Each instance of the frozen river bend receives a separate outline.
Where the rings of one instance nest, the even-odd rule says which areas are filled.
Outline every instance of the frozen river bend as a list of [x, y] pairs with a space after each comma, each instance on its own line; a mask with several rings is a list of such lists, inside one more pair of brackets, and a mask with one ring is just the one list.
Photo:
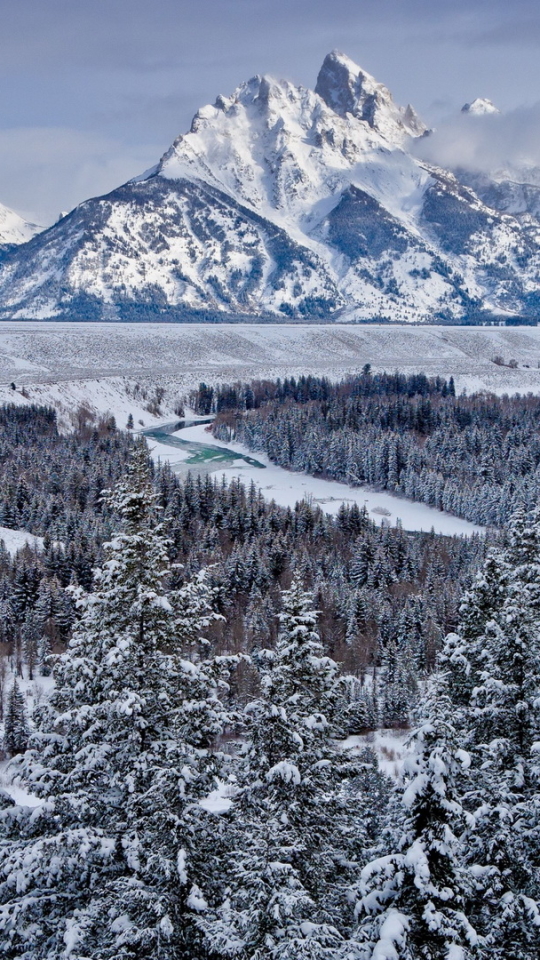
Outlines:
[[[131, 414], [136, 427], [147, 431], [171, 422], [184, 395], [203, 380], [210, 383], [314, 374], [337, 380], [369, 363], [374, 370], [424, 372], [429, 376], [454, 377], [458, 390], [489, 390], [497, 393], [540, 392], [540, 327], [500, 328], [368, 325], [219, 324], [206, 325], [22, 322], [0, 323], [0, 401], [35, 402], [55, 405], [61, 425], [72, 426], [79, 408], [113, 414], [122, 428]], [[471, 533], [474, 526], [427, 508], [381, 493], [291, 473], [266, 462], [264, 470], [244, 459], [250, 452], [236, 447], [237, 458], [215, 452], [220, 443], [212, 439], [214, 450], [203, 470], [235, 472], [248, 482], [253, 478], [267, 496], [289, 506], [306, 495], [335, 513], [342, 502], [364, 502], [374, 517], [394, 523], [399, 517], [407, 529], [434, 529], [446, 533]], [[179, 444], [160, 442], [155, 454], [180, 465], [185, 442], [208, 444], [208, 437], [195, 436], [199, 426]]]
[[177, 473], [207, 473], [239, 478], [246, 486], [253, 481], [267, 500], [274, 500], [278, 505], [293, 508], [297, 502], [305, 499], [319, 506], [327, 513], [336, 516], [342, 503], [351, 506], [354, 502], [361, 508], [366, 508], [372, 520], [394, 526], [398, 522], [408, 531], [431, 531], [445, 535], [469, 535], [485, 532], [482, 527], [423, 504], [361, 486], [351, 487], [339, 482], [283, 469], [270, 461], [264, 453], [256, 453], [256, 458], [241, 444], [230, 442], [226, 444], [209, 434], [209, 420], [202, 419], [197, 422], [189, 421], [168, 424], [144, 430], [153, 459], [168, 462]]

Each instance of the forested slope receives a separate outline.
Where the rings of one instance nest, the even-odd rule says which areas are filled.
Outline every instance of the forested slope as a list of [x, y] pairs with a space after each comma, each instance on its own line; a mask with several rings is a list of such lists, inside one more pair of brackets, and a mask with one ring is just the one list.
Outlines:
[[[185, 566], [175, 574], [179, 580], [209, 566], [218, 611], [226, 617], [212, 628], [217, 649], [248, 651], [256, 644], [275, 641], [281, 590], [296, 571], [315, 592], [322, 642], [347, 670], [363, 681], [375, 669], [378, 678], [376, 695], [367, 689], [356, 727], [406, 721], [416, 698], [417, 681], [433, 668], [435, 654], [445, 633], [456, 625], [460, 592], [484, 557], [485, 545], [481, 538], [466, 539], [407, 533], [399, 528], [378, 527], [355, 506], [342, 509], [336, 520], [304, 501], [293, 510], [266, 503], [254, 486], [246, 490], [240, 482], [188, 476], [183, 482], [166, 465], [152, 470], [170, 543], [170, 559]], [[92, 588], [94, 566], [103, 560], [103, 543], [110, 539], [119, 522], [101, 492], [116, 485], [123, 474], [134, 438], [117, 430], [110, 420], [90, 424], [84, 416], [80, 429], [65, 437], [58, 434], [53, 411], [42, 408], [9, 406], [1, 409], [0, 506], [3, 526], [26, 529], [45, 538], [43, 551], [27, 547], [12, 559], [5, 551], [0, 557], [0, 642], [15, 672], [22, 676], [46, 670], [49, 652], [63, 649], [77, 616], [69, 587]], [[235, 682], [240, 696], [247, 695], [252, 681], [240, 671]], [[0, 701], [5, 706], [8, 687]]]

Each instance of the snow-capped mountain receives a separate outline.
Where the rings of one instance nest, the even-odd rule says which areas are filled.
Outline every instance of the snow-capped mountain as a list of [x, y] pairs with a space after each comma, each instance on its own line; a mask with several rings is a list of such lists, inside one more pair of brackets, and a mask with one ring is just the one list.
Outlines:
[[470, 103], [466, 103], [462, 108], [462, 113], [466, 113], [477, 116], [491, 114], [499, 114], [500, 110], [496, 107], [490, 99], [484, 98], [476, 98]]
[[9, 317], [103, 319], [320, 319], [472, 322], [488, 314], [533, 315], [538, 297], [540, 265], [540, 222], [498, 209], [449, 172], [425, 164], [407, 150], [412, 140], [428, 131], [411, 106], [397, 107], [389, 91], [345, 56], [336, 52], [327, 55], [313, 91], [283, 80], [257, 76], [198, 111], [187, 134], [180, 135], [155, 167], [104, 197], [89, 200], [23, 246], [4, 255], [0, 269], [0, 316]]
[[13, 211], [0, 203], [0, 251], [4, 250], [12, 246], [25, 243], [38, 233], [42, 228], [25, 220]]

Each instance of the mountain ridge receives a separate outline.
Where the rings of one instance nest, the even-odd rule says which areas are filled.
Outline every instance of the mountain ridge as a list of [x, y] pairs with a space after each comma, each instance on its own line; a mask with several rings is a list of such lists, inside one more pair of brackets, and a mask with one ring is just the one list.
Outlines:
[[490, 198], [488, 187], [423, 162], [409, 151], [411, 141], [429, 132], [412, 107], [396, 105], [389, 90], [343, 54], [334, 51], [325, 58], [314, 90], [267, 76], [254, 77], [195, 113], [190, 130], [176, 139], [154, 167], [105, 196], [90, 199], [22, 246], [5, 251], [0, 264], [0, 317], [15, 319], [235, 319], [273, 319], [469, 323], [505, 317], [532, 322], [540, 299], [540, 222], [528, 207], [524, 212]]
[[14, 246], [25, 243], [43, 229], [43, 228], [26, 220], [9, 208], [0, 203], [0, 251], [12, 248]]

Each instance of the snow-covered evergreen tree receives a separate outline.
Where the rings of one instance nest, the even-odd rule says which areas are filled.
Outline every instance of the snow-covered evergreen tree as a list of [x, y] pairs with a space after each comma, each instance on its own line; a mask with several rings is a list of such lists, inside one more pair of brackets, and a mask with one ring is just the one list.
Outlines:
[[105, 548], [105, 562], [96, 575], [95, 593], [79, 596], [82, 615], [67, 651], [55, 666], [56, 691], [42, 714], [32, 757], [25, 771], [42, 803], [31, 811], [17, 808], [3, 812], [5, 833], [0, 856], [0, 940], [5, 956], [24, 960], [156, 957], [172, 960], [194, 956], [196, 933], [188, 918], [198, 901], [197, 848], [205, 842], [205, 813], [196, 803], [207, 791], [215, 762], [207, 747], [221, 728], [224, 713], [217, 695], [216, 665], [184, 660], [178, 650], [212, 619], [209, 590], [202, 579], [168, 595], [168, 544], [159, 521], [144, 448], [137, 449], [127, 478], [107, 500], [122, 521], [122, 529]]
[[475, 881], [468, 911], [489, 956], [502, 960], [509, 955], [521, 960], [540, 953], [540, 830], [538, 823], [540, 808], [540, 768], [538, 757], [540, 738], [540, 517], [538, 511], [531, 515], [520, 507], [511, 523], [504, 549], [492, 551], [463, 603], [458, 633], [448, 636], [441, 660], [445, 668], [448, 689], [463, 746], [469, 751], [472, 760], [470, 782], [461, 784], [462, 800], [475, 822], [462, 836], [460, 856]]
[[475, 765], [475, 777], [466, 802], [474, 812], [475, 824], [464, 839], [464, 855], [468, 866], [477, 880], [474, 904], [478, 928], [483, 931], [490, 956], [502, 959], [510, 955], [517, 960], [524, 960], [540, 952], [540, 715], [540, 622], [523, 585], [516, 581], [509, 587], [509, 595], [500, 613], [499, 622], [491, 621], [484, 632], [485, 656], [479, 685], [473, 692], [471, 700], [471, 744]]
[[29, 731], [23, 694], [16, 679], [15, 679], [8, 697], [4, 730], [4, 748], [8, 756], [12, 757], [25, 751], [27, 747], [29, 738]]
[[[405, 816], [403, 830], [395, 852], [372, 861], [363, 868], [359, 887], [360, 897], [357, 907], [359, 925], [347, 956], [368, 960], [466, 960], [477, 943], [477, 936], [465, 913], [469, 884], [467, 876], [458, 859], [456, 831], [463, 828], [464, 814], [457, 795], [456, 781], [463, 766], [470, 760], [457, 744], [455, 732], [447, 718], [448, 706], [441, 698], [434, 698], [428, 709], [429, 717], [413, 736], [414, 752], [406, 768], [406, 781], [402, 799]], [[393, 824], [395, 834], [400, 824]]]
[[311, 598], [297, 578], [284, 594], [277, 650], [263, 650], [256, 657], [261, 676], [261, 696], [247, 708], [249, 744], [239, 781], [243, 785], [231, 818], [231, 854], [224, 868], [228, 894], [221, 906], [200, 921], [217, 956], [237, 956], [249, 960], [334, 960], [343, 941], [342, 930], [347, 910], [345, 888], [363, 849], [362, 802], [354, 792], [346, 790], [358, 768], [355, 763], [338, 751], [333, 740], [333, 722], [341, 697], [337, 663], [323, 654]]

